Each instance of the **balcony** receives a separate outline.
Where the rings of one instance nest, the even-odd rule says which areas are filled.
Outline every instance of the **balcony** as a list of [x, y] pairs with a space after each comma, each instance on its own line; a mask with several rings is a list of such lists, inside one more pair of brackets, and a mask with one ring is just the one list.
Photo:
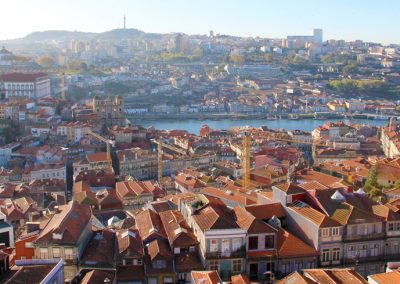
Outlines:
[[359, 241], [366, 240], [381, 239], [385, 237], [385, 233], [370, 233], [372, 234], [354, 235], [345, 235], [343, 236], [343, 240], [344, 242]]
[[242, 247], [236, 251], [220, 252], [222, 251], [212, 252], [206, 252], [205, 254], [205, 258], [210, 259], [215, 259], [234, 258], [242, 258], [246, 256], [246, 251], [244, 246]]

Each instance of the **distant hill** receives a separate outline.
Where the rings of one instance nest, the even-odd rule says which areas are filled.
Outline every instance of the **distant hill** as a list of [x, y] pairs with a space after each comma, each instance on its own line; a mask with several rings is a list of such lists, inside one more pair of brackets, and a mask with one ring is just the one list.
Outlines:
[[72, 38], [79, 39], [86, 39], [90, 37], [95, 35], [95, 33], [90, 33], [74, 31], [52, 30], [49, 31], [33, 32], [22, 38], [22, 40], [27, 41], [40, 41], [63, 40], [67, 40]]
[[116, 39], [127, 38], [131, 38], [140, 36], [144, 34], [144, 32], [137, 29], [136, 29], [130, 28], [132, 29], [115, 29], [101, 33], [97, 34], [96, 37], [104, 39], [113, 39], [118, 38]]
[[14, 45], [39, 44], [51, 41], [68, 41], [72, 39], [85, 41], [86, 40], [96, 39], [109, 40], [113, 40], [117, 41], [123, 39], [133, 39], [138, 38], [148, 40], [157, 40], [165, 37], [167, 39], [174, 35], [174, 33], [167, 34], [151, 33], [147, 33], [137, 29], [132, 28], [128, 29], [115, 29], [108, 31], [99, 33], [75, 31], [57, 30], [39, 31], [31, 33], [22, 38], [11, 39], [7, 40], [0, 40], [0, 44], [10, 45]]

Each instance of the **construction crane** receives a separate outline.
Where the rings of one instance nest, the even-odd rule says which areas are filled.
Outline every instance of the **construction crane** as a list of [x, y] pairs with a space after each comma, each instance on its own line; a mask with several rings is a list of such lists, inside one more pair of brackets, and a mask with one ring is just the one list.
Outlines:
[[243, 187], [246, 192], [249, 188], [250, 184], [250, 141], [251, 137], [248, 131], [245, 131], [243, 137], [243, 148], [242, 159], [243, 179]]
[[[250, 145], [251, 137], [248, 131], [243, 132], [243, 140], [242, 144], [243, 148], [242, 157], [242, 168], [243, 172], [242, 179], [243, 189], [247, 191], [249, 189], [250, 185]], [[325, 144], [320, 142], [306, 141], [297, 140], [293, 139], [289, 139], [276, 137], [268, 137], [273, 141], [286, 142], [302, 144], [306, 144], [316, 146], [328, 146]]]
[[171, 145], [163, 142], [162, 141], [158, 141], [154, 139], [152, 139], [152, 142], [156, 144], [157, 144], [157, 177], [159, 182], [160, 182], [162, 178], [163, 168], [163, 162], [162, 158], [163, 152], [163, 148], [165, 148], [184, 156], [188, 155], [187, 151], [184, 150]]
[[63, 71], [61, 75], [61, 99], [63, 99], [64, 101], [65, 97], [65, 72]]
[[107, 163], [111, 168], [112, 162], [110, 148], [111, 148], [111, 144], [112, 145], [115, 143], [111, 140], [107, 139], [103, 137], [98, 134], [91, 131], [89, 131], [88, 134], [105, 143], [106, 145], [106, 152], [107, 150], [106, 159]]

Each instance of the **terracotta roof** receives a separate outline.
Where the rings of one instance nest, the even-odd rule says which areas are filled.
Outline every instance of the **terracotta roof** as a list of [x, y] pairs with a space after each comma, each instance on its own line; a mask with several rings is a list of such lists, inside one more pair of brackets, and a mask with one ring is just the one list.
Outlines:
[[258, 219], [265, 220], [272, 218], [274, 216], [281, 218], [286, 217], [286, 213], [281, 203], [273, 203], [269, 204], [258, 204], [246, 206], [245, 209]]
[[220, 284], [223, 282], [222, 281], [217, 271], [192, 271], [191, 274], [194, 284]]
[[387, 272], [378, 274], [369, 275], [368, 278], [370, 278], [374, 281], [379, 284], [389, 284], [400, 283], [400, 272], [398, 271], [389, 271], [391, 272]]
[[95, 152], [97, 153], [87, 154], [86, 157], [89, 163], [100, 162], [109, 160], [107, 158], [107, 153], [105, 152]]
[[276, 282], [276, 284], [318, 284], [318, 282], [316, 282], [302, 275], [297, 271], [295, 271], [290, 274], [282, 279]]
[[190, 246], [194, 246], [198, 244], [197, 240], [190, 228], [186, 222], [182, 214], [178, 211], [167, 211], [159, 213], [161, 219], [171, 247], [177, 247], [186, 248]]
[[196, 214], [192, 215], [193, 218], [203, 232], [214, 229], [229, 229], [240, 228], [234, 220], [232, 212], [228, 207], [220, 201], [216, 199], [210, 199], [213, 201], [208, 204], [197, 211]]
[[232, 276], [231, 279], [231, 283], [234, 284], [249, 284], [251, 283], [247, 275], [243, 274], [239, 274], [239, 275]]
[[129, 229], [127, 230], [122, 230], [117, 232], [116, 237], [117, 235], [118, 250], [120, 257], [143, 257], [144, 253], [144, 250], [143, 243], [138, 230], [133, 229]]
[[170, 259], [173, 257], [173, 253], [172, 253], [168, 244], [165, 240], [156, 239], [147, 244], [146, 246], [147, 250], [147, 254], [149, 255], [151, 261], [153, 261], [159, 258], [166, 259]]
[[289, 195], [295, 194], [299, 194], [307, 192], [304, 189], [297, 185], [293, 183], [282, 183], [284, 184], [275, 185], [275, 187]]
[[121, 198], [125, 198], [134, 197], [146, 194], [151, 194], [151, 192], [148, 186], [146, 186], [147, 184], [141, 181], [128, 180], [126, 181], [117, 182], [116, 185], [116, 190], [118, 194]]
[[278, 240], [277, 247], [278, 254], [280, 258], [287, 258], [304, 257], [317, 256], [318, 252], [314, 248], [310, 246], [294, 235], [286, 230], [280, 228], [278, 229], [277, 240]]
[[326, 174], [322, 173], [312, 170], [305, 170], [296, 174], [296, 179], [299, 179], [303, 181], [316, 181], [321, 184], [327, 187], [331, 187], [332, 186], [336, 188], [337, 186], [336, 184], [341, 182], [342, 180], [343, 179], [339, 178]]
[[160, 236], [166, 239], [167, 239], [167, 237], [163, 224], [159, 215], [155, 212], [149, 209], [148, 209], [138, 213], [135, 217], [136, 225], [144, 242], [147, 242], [147, 239], [151, 237], [152, 240], [155, 236]]
[[15, 73], [10, 73], [4, 74], [0, 76], [1, 80], [5, 82], [34, 82], [39, 78], [40, 78], [48, 76], [47, 74], [42, 72], [34, 73], [21, 73], [13, 72]]
[[273, 227], [259, 219], [257, 219], [244, 208], [239, 206], [238, 206], [233, 209], [233, 211], [236, 222], [239, 226], [241, 228], [247, 231], [248, 234], [254, 234], [269, 233], [274, 234], [277, 232], [276, 231]]
[[92, 270], [85, 274], [85, 275], [81, 281], [80, 283], [83, 284], [89, 284], [106, 283], [106, 279], [110, 280], [109, 281], [108, 283], [113, 283], [114, 281], [115, 276], [115, 272], [111, 271], [97, 270]]
[[321, 228], [326, 227], [339, 227], [342, 225], [341, 224], [329, 217], [305, 203], [301, 201], [296, 201], [286, 207], [295, 211], [316, 225]]
[[313, 280], [318, 283], [329, 284], [343, 283], [350, 284], [364, 284], [368, 283], [363, 277], [352, 269], [345, 268], [343, 269], [307, 269], [303, 270], [303, 274], [307, 277]]
[[175, 262], [175, 266], [176, 272], [187, 272], [195, 270], [200, 270], [204, 269], [204, 268], [199, 258], [199, 256], [197, 252], [185, 252], [174, 256]]
[[114, 231], [106, 229], [104, 230], [95, 232], [87, 245], [80, 260], [80, 262], [83, 266], [88, 265], [92, 265], [92, 263], [108, 267], [115, 267], [116, 261], [116, 250], [117, 252], [116, 243], [116, 236]]
[[[91, 217], [91, 210], [89, 206], [79, 204], [75, 201], [71, 201], [66, 205], [60, 206], [61, 212], [54, 215], [41, 232], [38, 238], [35, 242], [40, 243], [42, 242], [47, 243], [49, 242], [65, 244], [75, 244], [78, 242], [79, 238], [83, 231], [90, 221]], [[61, 235], [60, 239], [52, 237], [55, 235]]]
[[27, 266], [23, 266], [5, 283], [9, 284], [26, 283], [37, 284], [42, 283], [42, 282], [46, 276], [50, 273], [55, 266], [57, 264], [52, 264], [48, 265], [39, 265]]

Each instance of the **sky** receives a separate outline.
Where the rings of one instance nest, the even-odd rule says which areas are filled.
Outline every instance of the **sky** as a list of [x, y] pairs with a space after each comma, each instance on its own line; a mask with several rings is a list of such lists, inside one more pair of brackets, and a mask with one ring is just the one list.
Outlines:
[[1, 1], [0, 30], [0, 40], [22, 37], [33, 31], [56, 30], [73, 30], [89, 32], [100, 32], [123, 27], [123, 17], [125, 13], [127, 28], [135, 28], [148, 32], [166, 33], [173, 32], [183, 32], [189, 34], [208, 34], [211, 29], [216, 33], [243, 36], [257, 36], [271, 38], [279, 38], [288, 35], [304, 35], [311, 34], [313, 28], [322, 28], [324, 32], [324, 39], [338, 39], [353, 40], [357, 39], [385, 43], [400, 43], [400, 34], [397, 29], [400, 25], [400, 0], [382, 0], [378, 1], [366, 0], [13, 0]]

